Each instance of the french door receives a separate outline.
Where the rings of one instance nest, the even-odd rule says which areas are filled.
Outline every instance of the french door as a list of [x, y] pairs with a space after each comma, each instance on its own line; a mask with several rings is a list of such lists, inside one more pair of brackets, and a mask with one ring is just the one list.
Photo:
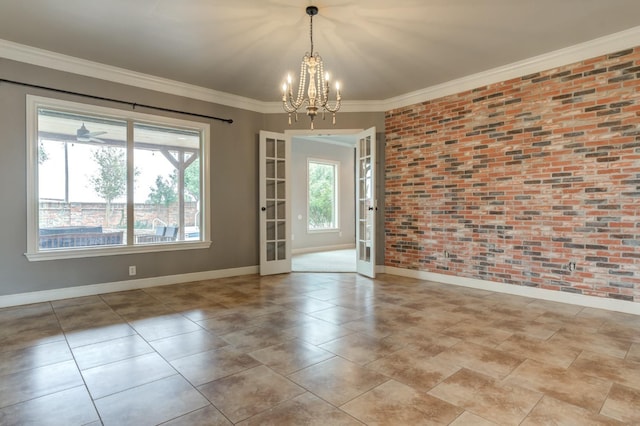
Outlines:
[[290, 182], [289, 178], [290, 170], [289, 160], [291, 151], [290, 144], [290, 138], [285, 138], [285, 134], [261, 131], [259, 141], [259, 167], [260, 187], [259, 191], [260, 211], [260, 275], [267, 275], [291, 272], [291, 229]]
[[376, 266], [375, 257], [376, 215], [377, 210], [376, 191], [376, 139], [375, 126], [356, 135], [356, 236], [357, 273], [374, 278]]

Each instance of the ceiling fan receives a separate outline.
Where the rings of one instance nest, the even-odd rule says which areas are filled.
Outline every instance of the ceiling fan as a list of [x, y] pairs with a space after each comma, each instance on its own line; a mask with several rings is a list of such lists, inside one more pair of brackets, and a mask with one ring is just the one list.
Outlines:
[[96, 137], [107, 133], [106, 131], [102, 131], [92, 132], [87, 129], [83, 122], [82, 125], [77, 131], [76, 140], [79, 142], [95, 142], [104, 143], [104, 141]]

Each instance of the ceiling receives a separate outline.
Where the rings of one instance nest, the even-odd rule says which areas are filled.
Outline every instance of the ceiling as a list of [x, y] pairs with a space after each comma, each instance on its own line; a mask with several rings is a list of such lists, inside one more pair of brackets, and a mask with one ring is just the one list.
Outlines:
[[309, 48], [309, 20], [304, 8], [313, 4], [319, 8], [319, 15], [314, 18], [314, 47], [322, 56], [334, 80], [340, 80], [344, 99], [365, 101], [388, 99], [635, 27], [640, 15], [640, 0], [320, 0], [314, 1], [282, 0], [0, 0], [0, 39], [264, 102], [280, 99], [280, 88], [287, 71], [297, 77], [301, 58]]

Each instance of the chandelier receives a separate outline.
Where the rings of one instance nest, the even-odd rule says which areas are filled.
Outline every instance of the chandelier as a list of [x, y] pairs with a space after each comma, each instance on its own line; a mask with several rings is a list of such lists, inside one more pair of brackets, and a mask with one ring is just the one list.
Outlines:
[[340, 109], [341, 101], [340, 85], [336, 82], [336, 99], [335, 103], [332, 107], [329, 102], [329, 74], [324, 72], [324, 67], [322, 59], [316, 51], [314, 54], [313, 33], [313, 16], [318, 15], [318, 8], [315, 6], [308, 6], [305, 11], [310, 18], [310, 52], [307, 52], [303, 58], [300, 69], [300, 78], [298, 86], [297, 97], [294, 98], [292, 80], [291, 75], [288, 75], [286, 82], [282, 85], [283, 93], [282, 98], [284, 110], [289, 114], [289, 125], [291, 125], [291, 115], [295, 113], [295, 121], [297, 122], [298, 109], [304, 104], [306, 104], [306, 114], [310, 117], [311, 123], [311, 129], [314, 129], [313, 121], [320, 109], [324, 120], [325, 111], [332, 114], [332, 121], [335, 126], [335, 113]]

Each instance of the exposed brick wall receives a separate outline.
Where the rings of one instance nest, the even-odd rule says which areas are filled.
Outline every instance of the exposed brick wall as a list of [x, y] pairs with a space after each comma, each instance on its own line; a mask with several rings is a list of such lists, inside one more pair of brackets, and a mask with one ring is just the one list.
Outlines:
[[[385, 264], [389, 266], [619, 299], [640, 301], [640, 51], [639, 47], [406, 107], [386, 112]], [[569, 262], [575, 262], [576, 270], [570, 271]]]

